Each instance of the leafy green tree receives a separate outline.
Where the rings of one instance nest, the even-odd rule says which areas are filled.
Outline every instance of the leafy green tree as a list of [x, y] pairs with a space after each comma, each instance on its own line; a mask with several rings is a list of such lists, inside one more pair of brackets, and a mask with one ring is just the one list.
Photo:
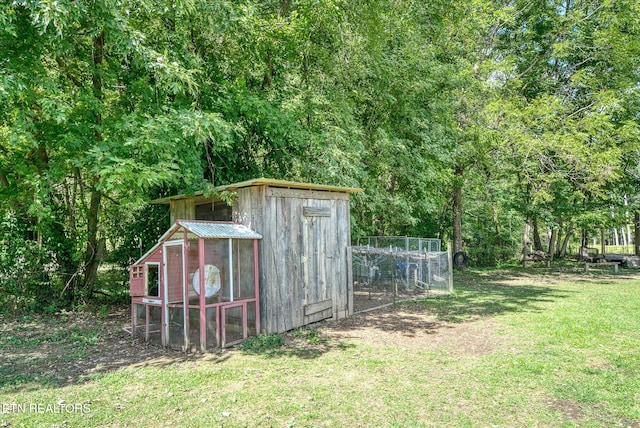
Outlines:
[[[106, 207], [123, 206], [143, 196], [141, 191], [156, 185], [174, 182], [201, 186], [203, 174], [202, 155], [206, 143], [223, 145], [229, 131], [219, 114], [202, 112], [191, 104], [198, 89], [191, 64], [160, 43], [153, 45], [153, 24], [145, 14], [148, 7], [162, 11], [163, 2], [124, 4], [107, 1], [16, 2], [3, 6], [4, 29], [0, 34], [2, 101], [0, 109], [0, 178], [2, 195], [26, 216], [30, 230], [42, 237], [43, 244], [53, 236], [56, 243], [52, 248], [66, 295], [72, 299], [78, 290], [91, 296], [99, 262], [103, 257], [106, 241], [101, 224]], [[154, 17], [160, 20], [190, 7], [172, 6]]]
[[518, 201], [521, 211], [533, 226], [541, 221], [555, 230], [563, 223], [568, 234], [572, 229], [606, 224], [610, 216], [605, 208], [614, 203], [615, 185], [623, 175], [624, 155], [637, 145], [637, 120], [627, 108], [630, 99], [637, 97], [638, 43], [637, 23], [627, 17], [636, 15], [638, 5], [634, 2], [569, 1], [543, 3], [515, 2], [507, 7], [513, 15], [497, 33], [497, 44], [492, 55], [497, 66], [493, 76], [503, 95], [494, 107], [499, 113], [500, 126], [504, 133], [504, 152], [508, 154], [505, 158], [517, 176]]

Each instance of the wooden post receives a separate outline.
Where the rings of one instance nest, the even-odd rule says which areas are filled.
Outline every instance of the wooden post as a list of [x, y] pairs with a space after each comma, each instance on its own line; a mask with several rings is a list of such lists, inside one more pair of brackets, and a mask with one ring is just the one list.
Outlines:
[[137, 316], [135, 308], [135, 304], [132, 298], [131, 308], [131, 312], [132, 326], [131, 333], [132, 343], [134, 340], [136, 332]]
[[204, 238], [200, 237], [198, 240], [198, 254], [199, 276], [199, 308], [200, 348], [201, 352], [206, 353], [206, 347], [207, 339], [206, 335], [207, 331], [206, 324], [206, 305], [205, 262], [205, 245]]
[[635, 212], [634, 219], [634, 226], [635, 224], [634, 231], [634, 245], [635, 249], [634, 253], [636, 256], [640, 256], [640, 210], [636, 210]]
[[347, 317], [353, 315], [354, 308], [353, 307], [354, 304], [353, 299], [353, 289], [352, 254], [352, 247], [350, 246], [346, 248], [347, 273]]
[[184, 352], [189, 352], [190, 347], [189, 326], [189, 302], [188, 279], [188, 273], [187, 268], [188, 264], [186, 259], [188, 254], [189, 242], [186, 228], [184, 228], [183, 236], [182, 255], [182, 265], [183, 277], [182, 281], [183, 303], [183, 332], [184, 336], [183, 349]]
[[150, 331], [149, 325], [149, 321], [150, 311], [149, 306], [147, 303], [145, 306], [145, 342], [149, 342], [149, 329]]
[[254, 272], [254, 282], [255, 316], [256, 334], [261, 334], [260, 325], [260, 300], [259, 277], [259, 259], [258, 240], [254, 239], [253, 242], [253, 250]]
[[605, 235], [604, 228], [601, 228], [600, 233], [601, 231], [601, 254], [604, 256], [606, 254], [606, 250]]

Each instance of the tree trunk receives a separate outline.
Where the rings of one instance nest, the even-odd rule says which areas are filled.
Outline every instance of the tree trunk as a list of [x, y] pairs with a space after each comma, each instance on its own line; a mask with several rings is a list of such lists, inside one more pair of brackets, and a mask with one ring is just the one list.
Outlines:
[[87, 245], [84, 258], [84, 288], [90, 298], [97, 275], [97, 271], [100, 263], [99, 257], [101, 254], [98, 236], [98, 232], [99, 214], [102, 194], [98, 189], [92, 189], [89, 210], [87, 217]]
[[542, 242], [540, 237], [537, 218], [533, 218], [533, 230], [534, 250], [537, 251], [543, 251]]
[[391, 195], [393, 195], [395, 191], [396, 183], [397, 180], [395, 176], [396, 175], [390, 174], [387, 180], [385, 187], [386, 191]]
[[497, 207], [494, 205], [492, 205], [492, 209], [493, 219], [496, 236], [496, 243], [498, 247], [502, 247], [503, 243], [501, 237], [501, 232], [499, 220]]
[[462, 179], [463, 171], [461, 167], [456, 167], [454, 173], [454, 183], [452, 195], [453, 203], [452, 202], [453, 218], [453, 239], [454, 253], [462, 251], [463, 245], [461, 225], [462, 221]]
[[527, 260], [527, 259], [529, 255], [529, 247], [531, 243], [529, 238], [531, 226], [530, 222], [530, 218], [525, 222], [524, 226], [522, 246], [522, 253], [521, 255], [522, 261]]
[[[87, 214], [87, 242], [84, 257], [84, 278], [83, 287], [87, 293], [88, 298], [92, 295], [95, 282], [100, 261], [101, 251], [98, 236], [99, 217], [100, 213], [102, 194], [97, 187], [99, 180], [99, 175], [93, 176], [93, 182], [91, 187], [90, 202]], [[105, 35], [103, 31], [93, 39], [93, 63], [94, 65], [92, 73], [93, 95], [101, 104], [104, 97], [103, 90], [102, 68], [104, 57], [104, 49]], [[100, 105], [95, 112], [95, 121], [96, 127], [95, 136], [95, 140], [97, 144], [101, 143], [103, 139], [102, 134], [102, 117], [101, 110], [102, 106]]]
[[560, 258], [564, 258], [565, 257], [567, 252], [568, 244], [572, 235], [573, 231], [572, 227], [569, 227], [564, 238], [562, 245], [558, 254], [559, 259]]
[[[0, 172], [0, 188], [8, 189], [10, 186], [10, 184], [6, 175], [2, 172]], [[19, 212], [19, 206], [18, 199], [16, 198], [8, 198], [7, 197], [8, 201], [4, 203], [8, 203], [11, 208], [17, 212]]]
[[555, 248], [558, 231], [558, 227], [557, 226], [552, 229], [551, 234], [549, 241], [549, 249], [548, 251], [550, 259], [553, 260], [555, 251]]

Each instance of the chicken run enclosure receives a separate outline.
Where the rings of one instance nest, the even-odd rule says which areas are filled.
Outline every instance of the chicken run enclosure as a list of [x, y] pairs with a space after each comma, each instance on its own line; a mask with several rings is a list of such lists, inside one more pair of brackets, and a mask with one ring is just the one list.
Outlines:
[[359, 239], [357, 245], [352, 247], [353, 300], [355, 313], [391, 304], [397, 301], [424, 297], [435, 294], [446, 294], [453, 291], [451, 251], [441, 251], [441, 240], [435, 239], [400, 237], [367, 237]]

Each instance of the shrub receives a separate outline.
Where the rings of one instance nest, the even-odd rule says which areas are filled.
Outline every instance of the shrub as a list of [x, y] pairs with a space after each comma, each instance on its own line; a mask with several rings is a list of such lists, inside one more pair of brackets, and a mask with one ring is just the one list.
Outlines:
[[28, 226], [18, 219], [14, 212], [6, 211], [0, 220], [0, 311], [7, 312], [28, 312], [44, 305], [52, 293], [51, 287], [46, 269], [51, 263], [51, 259], [47, 253], [41, 249], [36, 241], [29, 239]]
[[246, 352], [257, 353], [261, 353], [265, 352], [272, 351], [283, 346], [284, 344], [284, 336], [277, 334], [270, 334], [266, 335], [249, 336], [240, 346], [240, 350], [241, 349]]

